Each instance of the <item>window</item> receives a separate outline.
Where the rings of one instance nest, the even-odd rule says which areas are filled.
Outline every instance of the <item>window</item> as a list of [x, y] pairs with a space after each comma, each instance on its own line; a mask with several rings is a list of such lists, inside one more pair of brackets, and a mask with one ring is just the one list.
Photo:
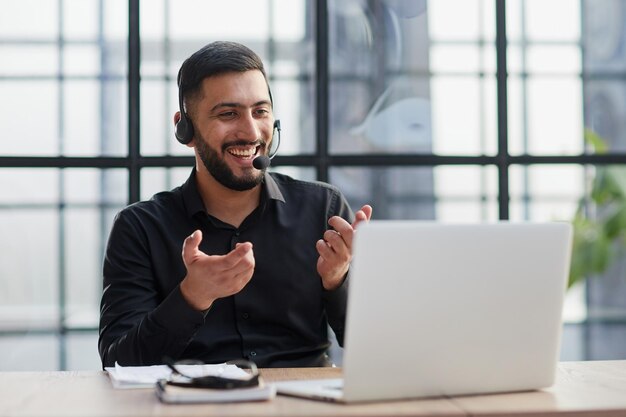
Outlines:
[[[498, 220], [571, 220], [582, 201], [591, 209], [590, 186], [598, 168], [626, 163], [626, 130], [624, 126], [623, 35], [626, 7], [623, 2], [504, 0], [371, 1], [367, 0], [234, 0], [223, 6], [200, 0], [0, 0], [0, 82], [2, 139], [0, 143], [0, 250], [0, 370], [43, 369], [98, 369], [97, 339], [102, 257], [112, 218], [124, 205], [178, 185], [189, 175], [194, 154], [174, 139], [172, 117], [178, 106], [176, 75], [182, 60], [206, 43], [220, 39], [240, 41], [258, 52], [265, 61], [284, 138], [272, 169], [303, 179], [330, 181], [341, 188], [355, 208], [366, 202], [374, 204], [376, 218], [476, 222]], [[598, 278], [573, 287], [568, 294], [562, 359], [609, 359], [626, 357], [626, 282], [621, 271], [626, 258], [622, 255]], [[596, 155], [584, 141], [585, 126], [608, 140], [609, 153]]]

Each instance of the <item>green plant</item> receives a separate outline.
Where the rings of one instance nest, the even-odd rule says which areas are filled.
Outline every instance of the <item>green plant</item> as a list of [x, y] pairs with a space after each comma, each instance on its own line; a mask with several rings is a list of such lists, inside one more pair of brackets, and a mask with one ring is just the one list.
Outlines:
[[[591, 185], [590, 200], [582, 199], [573, 220], [574, 234], [571, 266], [568, 287], [588, 277], [603, 273], [612, 263], [616, 259], [624, 254], [626, 238], [626, 166], [614, 165], [604, 165], [595, 167], [595, 176]], [[585, 141], [599, 154], [606, 153], [608, 149], [606, 142], [598, 135], [591, 130], [585, 129]]]

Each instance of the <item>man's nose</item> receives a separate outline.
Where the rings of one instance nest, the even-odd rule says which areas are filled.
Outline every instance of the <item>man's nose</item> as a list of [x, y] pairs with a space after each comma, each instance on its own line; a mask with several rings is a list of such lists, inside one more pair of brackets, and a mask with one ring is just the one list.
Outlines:
[[256, 140], [261, 138], [260, 122], [254, 118], [252, 114], [245, 114], [240, 118], [238, 127], [239, 133], [241, 139]]

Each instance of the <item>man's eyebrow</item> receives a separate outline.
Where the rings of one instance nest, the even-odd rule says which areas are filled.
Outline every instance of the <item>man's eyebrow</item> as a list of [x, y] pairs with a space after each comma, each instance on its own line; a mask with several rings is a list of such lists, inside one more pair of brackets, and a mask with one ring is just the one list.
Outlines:
[[[242, 108], [246, 107], [241, 103], [233, 102], [220, 102], [211, 108], [211, 111], [214, 111], [220, 108]], [[251, 107], [255, 107], [265, 105], [271, 105], [270, 101], [268, 100], [262, 100], [253, 104]]]

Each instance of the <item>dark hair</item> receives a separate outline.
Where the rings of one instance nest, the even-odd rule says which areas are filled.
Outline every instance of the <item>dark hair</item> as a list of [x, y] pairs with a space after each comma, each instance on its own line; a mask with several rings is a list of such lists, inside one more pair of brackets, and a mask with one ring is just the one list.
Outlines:
[[[253, 70], [259, 70], [263, 75], [267, 84], [267, 78], [262, 60], [254, 51], [243, 45], [235, 42], [221, 41], [216, 41], [205, 46], [193, 54], [183, 62], [179, 70], [177, 78], [177, 82], [179, 89], [179, 96], [182, 101], [196, 95], [201, 89], [202, 82], [205, 78], [231, 72], [243, 72]], [[270, 100], [272, 99], [270, 91]]]

